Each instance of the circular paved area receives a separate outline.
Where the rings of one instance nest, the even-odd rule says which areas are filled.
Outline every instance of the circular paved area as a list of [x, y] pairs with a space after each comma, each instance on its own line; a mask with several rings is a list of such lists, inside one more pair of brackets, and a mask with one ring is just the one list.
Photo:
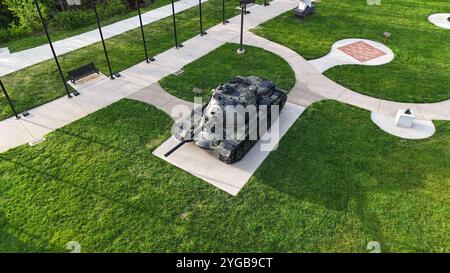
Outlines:
[[394, 54], [390, 48], [381, 43], [365, 39], [353, 38], [351, 39], [346, 39], [338, 41], [332, 45], [331, 51], [324, 57], [314, 60], [309, 61], [319, 72], [323, 72], [335, 66], [342, 65], [361, 65], [374, 66], [386, 64], [390, 62], [394, 59]]
[[411, 128], [407, 128], [397, 127], [395, 123], [395, 117], [388, 115], [377, 113], [371, 112], [371, 119], [379, 128], [388, 133], [401, 138], [410, 139], [424, 139], [432, 136], [435, 131], [435, 127], [432, 121], [422, 120], [416, 120]]
[[[403, 103], [375, 98], [360, 94], [341, 85], [329, 79], [320, 72], [308, 61], [291, 49], [259, 36], [251, 32], [245, 32], [245, 44], [265, 49], [283, 58], [291, 67], [295, 73], [296, 81], [294, 88], [289, 92], [288, 101], [301, 106], [307, 107], [314, 102], [325, 99], [333, 99], [365, 109], [369, 111], [388, 115], [394, 118], [398, 110], [410, 108], [416, 112], [417, 119], [424, 120], [446, 120], [450, 121], [450, 100], [434, 103]], [[239, 36], [231, 41], [239, 44]]]
[[450, 17], [450, 13], [438, 13], [429, 16], [428, 19], [430, 22], [439, 27], [447, 29], [450, 29], [450, 22], [446, 19]]

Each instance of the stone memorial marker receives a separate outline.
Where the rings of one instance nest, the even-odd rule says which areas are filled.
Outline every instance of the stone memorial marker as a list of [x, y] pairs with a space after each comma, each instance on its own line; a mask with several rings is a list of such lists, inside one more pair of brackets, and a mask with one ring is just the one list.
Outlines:
[[199, 88], [195, 87], [192, 89], [192, 92], [196, 94], [197, 95], [199, 95], [203, 93], [203, 90]]
[[399, 109], [395, 118], [395, 123], [397, 127], [410, 128], [412, 127], [415, 119], [415, 115], [413, 111], [409, 109]]

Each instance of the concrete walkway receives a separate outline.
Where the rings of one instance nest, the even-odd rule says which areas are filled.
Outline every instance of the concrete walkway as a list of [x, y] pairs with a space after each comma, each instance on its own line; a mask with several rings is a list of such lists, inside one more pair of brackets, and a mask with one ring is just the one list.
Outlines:
[[[10, 54], [0, 54], [0, 77], [33, 65], [54, 58], [48, 44], [45, 44], [40, 46]], [[53, 44], [57, 55], [61, 55], [96, 43], [100, 41], [99, 29], [95, 29], [72, 37], [54, 42]], [[103, 27], [102, 28], [103, 34], [105, 39], [113, 37], [139, 27], [139, 20], [138, 15]], [[170, 16], [172, 15], [171, 3], [169, 4], [142, 14], [143, 25], [146, 25]], [[175, 3], [175, 12], [177, 13], [198, 5], [198, 0], [180, 0]], [[209, 0], [202, 0], [203, 3]]]
[[[127, 97], [127, 98], [147, 103], [166, 113], [169, 116], [175, 121], [177, 121], [187, 115], [189, 115], [194, 108], [194, 103], [183, 100], [168, 93], [162, 88], [158, 82], [157, 82], [147, 87]], [[184, 110], [181, 115], [174, 115], [179, 113], [174, 108], [178, 106], [185, 106], [177, 108], [180, 110]]]

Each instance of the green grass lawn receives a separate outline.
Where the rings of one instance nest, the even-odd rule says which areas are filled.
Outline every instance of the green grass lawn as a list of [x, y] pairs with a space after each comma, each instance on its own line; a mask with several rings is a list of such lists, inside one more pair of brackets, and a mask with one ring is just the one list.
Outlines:
[[64, 248], [69, 241], [79, 241], [83, 252], [167, 252], [171, 251], [208, 252], [288, 251], [295, 252], [315, 251], [367, 252], [366, 246], [369, 241], [379, 241], [383, 252], [405, 251], [450, 252], [449, 224], [449, 212], [450, 123], [436, 122], [437, 132], [432, 138], [418, 141], [402, 140], [385, 133], [370, 123], [370, 112], [332, 101], [317, 103], [307, 109], [282, 140], [278, 149], [272, 152], [238, 196], [233, 197], [152, 155], [151, 152], [170, 136], [171, 120], [161, 112], [140, 102], [122, 100], [114, 104], [48, 135], [45, 142], [33, 147], [22, 146], [0, 155], [0, 252], [69, 251]]
[[[41, 105], [65, 94], [64, 87], [58, 74], [54, 60], [48, 60], [8, 75], [2, 78], [5, 85], [9, 92], [11, 97], [19, 112]], [[121, 71], [144, 60], [144, 52], [139, 28], [106, 40], [110, 60], [114, 71]], [[87, 63], [94, 62], [104, 74], [109, 74], [101, 43], [97, 43], [92, 45], [63, 55], [59, 57], [64, 73]], [[170, 17], [145, 26], [148, 50], [150, 55], [156, 55], [174, 46], [172, 18]], [[198, 6], [177, 14], [177, 28], [179, 41], [184, 41], [199, 34]], [[203, 21], [205, 29], [214, 26], [222, 21], [222, 9], [216, 7], [221, 6], [221, 0], [210, 0], [203, 4]], [[2, 93], [0, 99], [0, 120], [13, 115]], [[230, 17], [240, 11], [235, 9], [236, 3], [228, 0], [226, 10], [226, 16]]]
[[393, 33], [388, 45], [394, 52], [396, 56], [392, 63], [376, 67], [369, 67], [350, 65], [335, 67], [325, 72], [326, 76], [358, 92], [384, 99], [407, 102], [433, 102], [450, 99], [450, 48], [447, 44], [450, 40], [450, 31], [431, 24], [427, 19], [429, 15], [448, 11], [449, 4], [448, 0], [423, 1], [419, 0], [382, 0], [381, 6], [368, 6], [365, 0], [323, 0], [316, 4], [316, 13], [301, 22], [297, 21], [290, 11], [264, 24], [255, 31], [257, 34], [289, 47], [308, 59], [318, 58], [328, 53], [333, 43], [339, 40], [349, 38], [364, 38], [382, 42], [384, 31]]
[[295, 75], [288, 63], [280, 57], [268, 51], [258, 48], [245, 45], [246, 53], [242, 55], [237, 54], [236, 49], [240, 46], [236, 44], [225, 44], [207, 55], [189, 64], [183, 68], [184, 72], [180, 75], [169, 75], [160, 81], [161, 86], [167, 91], [178, 97], [192, 102], [196, 94], [192, 91], [194, 87], [199, 88], [203, 90], [203, 97], [206, 98], [212, 94], [209, 92], [219, 84], [226, 82], [238, 75], [245, 76], [253, 75], [272, 80], [280, 88], [290, 91], [295, 83]]
[[[0, 41], [0, 47], [8, 47], [11, 52], [15, 52], [49, 43], [44, 33], [40, 32], [35, 34], [24, 37], [6, 42]], [[92, 25], [88, 26], [74, 30], [61, 30], [49, 29], [51, 37], [53, 42], [73, 36], [92, 30], [97, 29], [97, 24]], [[138, 15], [138, 11], [131, 11], [120, 15], [116, 15], [106, 18], [100, 18], [102, 25], [104, 26], [129, 18]], [[156, 0], [146, 7], [142, 8], [142, 13], [152, 10], [171, 3], [171, 0]], [[94, 18], [94, 11], [92, 11], [92, 15]]]

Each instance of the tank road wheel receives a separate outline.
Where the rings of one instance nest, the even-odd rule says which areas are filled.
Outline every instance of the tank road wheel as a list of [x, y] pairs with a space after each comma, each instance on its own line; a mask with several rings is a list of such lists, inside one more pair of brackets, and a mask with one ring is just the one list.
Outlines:
[[218, 153], [216, 153], [217, 156], [219, 160], [227, 164], [231, 164], [232, 158], [233, 157], [226, 157]]

